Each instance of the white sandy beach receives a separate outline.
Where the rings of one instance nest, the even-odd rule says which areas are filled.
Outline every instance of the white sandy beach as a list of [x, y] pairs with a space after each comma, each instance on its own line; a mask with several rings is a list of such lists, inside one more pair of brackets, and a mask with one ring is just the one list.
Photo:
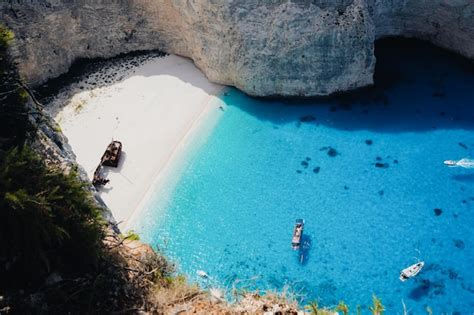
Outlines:
[[123, 145], [123, 154], [118, 168], [109, 168], [105, 173], [110, 182], [98, 192], [111, 210], [120, 227], [126, 228], [127, 222], [133, 214], [144, 202], [144, 198], [148, 196], [150, 189], [171, 166], [172, 159], [179, 159], [187, 141], [202, 125], [210, 114], [220, 112], [218, 102], [211, 102], [224, 87], [209, 82], [199, 69], [188, 59], [172, 55], [160, 58], [153, 58], [135, 69], [122, 80], [104, 87], [81, 92], [73, 96], [69, 103], [57, 113], [55, 118], [61, 127], [77, 157], [77, 162], [84, 167], [91, 179], [105, 149], [112, 139], [121, 141]]

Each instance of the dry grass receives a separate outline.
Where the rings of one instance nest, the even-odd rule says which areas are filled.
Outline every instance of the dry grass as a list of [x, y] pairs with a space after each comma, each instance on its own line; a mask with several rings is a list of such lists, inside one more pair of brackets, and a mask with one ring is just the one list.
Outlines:
[[173, 309], [188, 308], [189, 304], [199, 299], [202, 299], [206, 297], [205, 292], [201, 290], [198, 286], [189, 284], [184, 277], [180, 276], [175, 277], [168, 277], [157, 282], [158, 283], [151, 288], [149, 295], [149, 303], [154, 306], [154, 311], [164, 311]]
[[269, 292], [263, 295], [254, 292], [250, 293], [240, 292], [238, 302], [232, 304], [213, 300], [208, 293], [201, 290], [198, 286], [189, 284], [183, 275], [165, 279], [154, 286], [150, 293], [149, 299], [151, 303], [156, 308], [147, 310], [154, 312], [169, 314], [227, 314], [231, 315], [236, 314], [263, 314], [269, 312], [273, 314], [303, 314], [296, 301], [292, 297], [285, 293]]
[[76, 114], [80, 113], [83, 109], [85, 104], [85, 101], [83, 100], [78, 100], [73, 106], [74, 110]]

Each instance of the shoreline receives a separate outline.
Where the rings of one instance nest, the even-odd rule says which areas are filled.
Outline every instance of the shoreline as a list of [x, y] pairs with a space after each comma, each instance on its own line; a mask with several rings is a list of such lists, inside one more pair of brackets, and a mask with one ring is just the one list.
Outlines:
[[[128, 228], [132, 219], [136, 219], [155, 191], [171, 180], [170, 176], [191, 146], [202, 132], [214, 125], [221, 114], [219, 96], [226, 87], [209, 82], [202, 72], [188, 59], [173, 55], [149, 58], [132, 69], [117, 66], [100, 70], [79, 82], [57, 97], [51, 104], [49, 110], [67, 138], [79, 164], [85, 169], [90, 180], [105, 149], [112, 139], [121, 141], [123, 145], [122, 157], [117, 168], [105, 168], [103, 173], [111, 182], [98, 189], [98, 195], [110, 209], [120, 229], [124, 231]], [[119, 80], [101, 84], [100, 80], [106, 79], [116, 74]], [[57, 106], [65, 102], [63, 108]]]
[[[166, 162], [158, 172], [154, 175], [154, 179], [142, 196], [139, 202], [123, 223], [124, 230], [128, 230], [140, 223], [140, 216], [153, 199], [153, 196], [161, 190], [166, 183], [173, 187], [181, 176], [178, 169], [186, 164], [185, 155], [199, 148], [217, 123], [221, 115], [216, 112], [212, 113], [213, 107], [212, 102], [217, 102], [218, 96], [222, 94], [227, 87], [223, 87], [208, 96], [204, 103], [206, 104], [201, 113], [193, 122], [186, 133], [176, 144], [172, 150]], [[168, 197], [162, 196], [161, 201], [165, 201]], [[169, 178], [174, 175], [178, 176], [173, 179]]]

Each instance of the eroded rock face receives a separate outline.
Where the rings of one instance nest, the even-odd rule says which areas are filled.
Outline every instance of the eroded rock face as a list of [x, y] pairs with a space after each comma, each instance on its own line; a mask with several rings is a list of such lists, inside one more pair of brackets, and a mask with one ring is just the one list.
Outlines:
[[95, 1], [38, 0], [34, 1], [15, 1], [0, 4], [0, 19], [16, 33], [17, 38], [11, 50], [23, 77], [36, 85], [67, 71], [72, 62], [78, 58], [109, 57], [130, 51], [158, 49], [192, 58], [198, 67], [214, 82], [234, 86], [251, 95], [264, 96], [274, 95], [299, 96], [326, 95], [371, 84], [375, 63], [373, 48], [375, 39], [387, 36], [415, 37], [428, 40], [435, 44], [455, 51], [470, 58], [474, 58], [474, 0], [266, 0], [262, 1], [226, 0], [147, 0]]

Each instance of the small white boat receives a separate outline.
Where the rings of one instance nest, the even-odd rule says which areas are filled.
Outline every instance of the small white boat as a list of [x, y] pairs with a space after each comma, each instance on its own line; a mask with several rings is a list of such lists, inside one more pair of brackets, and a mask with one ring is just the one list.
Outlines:
[[456, 166], [457, 162], [458, 161], [452, 160], [445, 160], [443, 163], [449, 167], [453, 167]]
[[424, 265], [424, 262], [419, 262], [417, 263], [412, 265], [406, 268], [401, 271], [399, 279], [403, 282], [415, 276], [420, 272]]
[[198, 276], [200, 276], [202, 278], [208, 278], [209, 276], [205, 271], [201, 270], [197, 270], [196, 272]]
[[295, 225], [292, 240], [292, 248], [295, 250], [299, 249], [303, 232], [304, 226], [304, 220], [302, 219], [297, 219]]

